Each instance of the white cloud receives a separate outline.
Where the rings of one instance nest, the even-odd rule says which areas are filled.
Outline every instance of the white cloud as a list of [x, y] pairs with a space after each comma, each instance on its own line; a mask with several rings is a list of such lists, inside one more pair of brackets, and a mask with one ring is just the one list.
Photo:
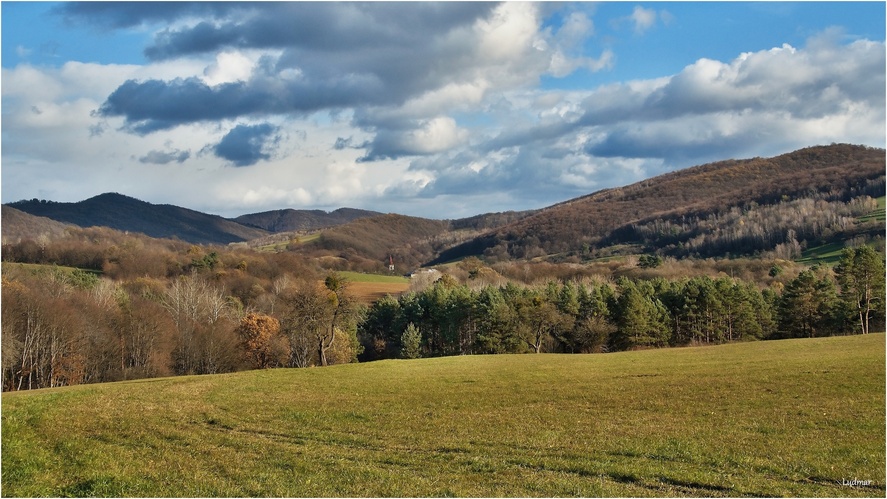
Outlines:
[[401, 108], [406, 116], [415, 117], [428, 116], [460, 109], [465, 109], [480, 104], [486, 92], [490, 88], [490, 84], [482, 77], [470, 82], [458, 83], [452, 83], [425, 93], [406, 102]]
[[[544, 77], [563, 77], [581, 68], [597, 72], [614, 66], [618, 53], [594, 42], [595, 24], [588, 13], [568, 11], [560, 27], [547, 27], [538, 4], [511, 2], [500, 4], [431, 4], [392, 25], [389, 4], [275, 5], [267, 9], [305, 9], [300, 32], [270, 15], [229, 19], [223, 4], [208, 35], [180, 21], [154, 41], [158, 59], [146, 65], [107, 65], [70, 62], [56, 68], [22, 65], [2, 70], [4, 201], [36, 196], [73, 202], [106, 191], [118, 191], [153, 202], [166, 202], [228, 216], [287, 207], [332, 209], [343, 205], [437, 217], [470, 215], [485, 211], [539, 207], [601, 188], [632, 182], [674, 168], [732, 156], [771, 155], [817, 143], [850, 142], [883, 146], [885, 133], [885, 43], [863, 40], [845, 45], [830, 31], [800, 47], [785, 46], [739, 54], [732, 60], [699, 59], [673, 75], [567, 91], [539, 88]], [[262, 149], [261, 160], [236, 169], [210, 152], [235, 128], [265, 126], [274, 142], [273, 155]], [[157, 125], [139, 136], [122, 129], [135, 112], [153, 112], [149, 90], [158, 92]], [[128, 80], [132, 89], [133, 114], [95, 114]], [[637, 6], [631, 24], [643, 33], [669, 16]], [[203, 42], [230, 35], [230, 40], [204, 52], [195, 49]], [[223, 87], [241, 101], [219, 99]]]
[[245, 55], [238, 51], [227, 51], [217, 54], [215, 62], [206, 68], [203, 73], [205, 82], [210, 85], [213, 86], [223, 83], [228, 83], [248, 80], [254, 68], [255, 62]]
[[459, 127], [453, 118], [446, 116], [440, 116], [415, 122], [412, 126], [405, 126], [394, 129], [381, 129], [375, 135], [363, 161], [376, 161], [386, 159], [393, 159], [405, 156], [427, 155], [444, 152], [465, 143], [469, 137], [469, 131]]
[[561, 46], [574, 47], [580, 45], [588, 38], [594, 34], [594, 22], [583, 12], [572, 12], [567, 17], [560, 28], [557, 31], [556, 39]]
[[654, 9], [649, 9], [639, 6], [635, 6], [630, 17], [634, 25], [635, 32], [640, 34], [646, 31], [654, 25], [658, 16]]
[[442, 116], [424, 122], [419, 128], [408, 133], [405, 137], [404, 146], [420, 153], [426, 154], [445, 151], [464, 142], [468, 136], [468, 131], [459, 128], [453, 118]]
[[[846, 141], [883, 147], [885, 130], [884, 85], [884, 44], [866, 41], [843, 45], [814, 40], [802, 49], [785, 46], [742, 55], [729, 62], [701, 59], [674, 76], [609, 85], [583, 92], [534, 92], [536, 99], [511, 98], [499, 123], [508, 122], [499, 135], [478, 144], [474, 154], [450, 154], [445, 161], [426, 160], [420, 164], [437, 175], [426, 190], [428, 195], [459, 191], [471, 192], [474, 185], [499, 185], [501, 190], [517, 187], [529, 196], [566, 199], [582, 190], [623, 184], [672, 169], [732, 157], [769, 156], [816, 144]], [[468, 168], [478, 155], [495, 150], [505, 157], [479, 170]], [[547, 175], [538, 174], [543, 164]], [[535, 108], [536, 115], [525, 112]]]
[[[617, 84], [591, 92], [586, 102], [583, 125], [599, 125], [629, 121], [657, 121], [685, 115], [703, 115], [707, 113], [750, 111], [783, 111], [796, 118], [843, 112], [849, 102], [859, 102], [883, 113], [884, 106], [885, 60], [883, 43], [859, 42], [848, 45], [823, 47], [815, 45], [802, 49], [788, 47], [743, 54], [728, 63], [702, 58], [671, 78], [631, 84]], [[883, 122], [876, 127], [883, 129]]]
[[477, 21], [476, 28], [479, 41], [478, 50], [481, 60], [489, 64], [496, 64], [501, 63], [510, 64], [525, 57], [525, 52], [534, 48], [534, 42], [539, 38], [538, 27], [539, 22], [537, 6], [529, 2], [503, 2], [496, 7], [490, 19], [482, 19]]
[[235, 196], [223, 196], [223, 198], [233, 203], [238, 207], [244, 209], [262, 209], [268, 206], [311, 206], [314, 202], [314, 197], [304, 188], [285, 189], [268, 186], [261, 186], [257, 188], [249, 188]]

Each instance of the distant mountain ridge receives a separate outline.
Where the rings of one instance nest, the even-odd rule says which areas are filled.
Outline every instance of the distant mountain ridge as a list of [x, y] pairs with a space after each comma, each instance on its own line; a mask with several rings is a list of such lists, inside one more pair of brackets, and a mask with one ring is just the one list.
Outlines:
[[373, 211], [349, 208], [340, 208], [330, 212], [319, 210], [301, 210], [289, 209], [275, 210], [252, 214], [247, 214], [232, 219], [241, 224], [262, 229], [273, 233], [295, 231], [315, 230], [345, 224], [361, 218], [376, 217], [384, 214]]
[[[33, 199], [4, 204], [3, 216], [10, 218], [3, 225], [3, 240], [15, 241], [47, 235], [55, 237], [64, 234], [64, 224], [82, 227], [100, 226], [122, 231], [138, 232], [155, 238], [174, 238], [198, 244], [225, 244], [257, 240], [273, 235], [343, 227], [344, 232], [332, 232], [326, 240], [329, 242], [353, 231], [362, 232], [367, 222], [374, 218], [382, 221], [368, 225], [384, 232], [390, 231], [380, 228], [387, 220], [405, 232], [399, 236], [392, 236], [392, 240], [409, 239], [416, 233], [429, 238], [428, 225], [438, 228], [430, 232], [444, 232], [449, 228], [453, 230], [489, 230], [534, 214], [536, 210], [517, 212], [489, 213], [452, 221], [432, 220], [351, 208], [340, 208], [333, 211], [283, 209], [244, 215], [231, 219], [166, 204], [153, 204], [117, 193], [104, 193], [79, 202], [59, 202]], [[407, 218], [424, 227], [417, 232], [401, 222]], [[362, 228], [347, 229], [355, 223]], [[48, 222], [59, 224], [49, 228]]]
[[[435, 264], [470, 256], [490, 256], [498, 260], [510, 258], [527, 259], [550, 255], [586, 253], [611, 244], [643, 244], [636, 236], [662, 225], [682, 234], [661, 233], [660, 239], [671, 237], [667, 244], [680, 245], [697, 235], [688, 220], [721, 215], [732, 209], [803, 198], [812, 194], [844, 200], [865, 194], [876, 198], [884, 195], [885, 150], [862, 146], [836, 144], [802, 149], [775, 157], [721, 161], [679, 170], [623, 187], [607, 189], [537, 210], [483, 214], [457, 220], [434, 220], [348, 208], [333, 211], [284, 209], [245, 215], [232, 220], [171, 205], [156, 205], [120, 194], [108, 193], [75, 203], [29, 200], [4, 205], [3, 241], [63, 234], [63, 226], [50, 224], [48, 219], [82, 227], [103, 226], [118, 230], [137, 232], [156, 238], [174, 238], [199, 244], [224, 244], [257, 240], [270, 235], [324, 230], [310, 247], [319, 250], [351, 254], [374, 260], [386, 259], [392, 255], [402, 261]], [[767, 230], [788, 230], [789, 226]], [[31, 220], [26, 216], [45, 217]]]
[[23, 201], [8, 204], [8, 206], [30, 214], [83, 227], [102, 226], [118, 230], [137, 232], [156, 238], [176, 238], [195, 243], [222, 244], [245, 241], [267, 235], [268, 231], [253, 227], [249, 227], [225, 218], [171, 205], [159, 205], [150, 203], [117, 193], [106, 193], [78, 202], [72, 203], [35, 200]]

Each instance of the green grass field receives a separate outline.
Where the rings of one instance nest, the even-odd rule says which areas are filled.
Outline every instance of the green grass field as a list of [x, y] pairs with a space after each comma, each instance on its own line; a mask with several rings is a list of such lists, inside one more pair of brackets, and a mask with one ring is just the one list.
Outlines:
[[840, 261], [845, 245], [844, 241], [838, 241], [810, 248], [802, 252], [802, 256], [795, 262], [811, 265], [819, 264], [830, 265], [835, 265]]
[[[210, 376], [172, 378], [2, 394], [2, 492], [4, 496], [796, 496], [885, 496], [885, 336], [875, 335], [747, 343], [712, 347], [654, 350], [597, 355], [521, 355], [471, 356], [369, 363], [300, 370], [283, 369]], [[848, 480], [871, 480], [868, 486], [843, 485]]]

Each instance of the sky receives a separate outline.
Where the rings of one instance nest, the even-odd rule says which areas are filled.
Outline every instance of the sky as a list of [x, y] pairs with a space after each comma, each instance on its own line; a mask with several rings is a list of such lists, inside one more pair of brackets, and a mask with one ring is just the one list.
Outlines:
[[3, 203], [35, 198], [71, 203], [112, 191], [157, 204], [171, 204], [227, 217], [285, 208], [330, 210], [348, 207], [452, 220], [482, 213], [540, 208], [606, 188], [626, 185], [670, 171], [724, 159], [773, 156], [816, 144], [849, 143], [885, 148], [885, 2], [603, 2], [599, 3], [347, 2], [1, 2], [2, 47], [0, 175]]

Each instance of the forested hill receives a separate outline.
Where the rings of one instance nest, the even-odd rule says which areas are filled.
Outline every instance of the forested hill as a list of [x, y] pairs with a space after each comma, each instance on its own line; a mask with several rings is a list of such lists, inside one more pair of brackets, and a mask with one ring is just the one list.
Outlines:
[[[242, 216], [232, 220], [171, 205], [156, 205], [112, 192], [75, 203], [29, 200], [6, 205], [25, 213], [83, 227], [101, 226], [163, 238], [175, 238], [193, 243], [224, 244], [258, 239], [269, 234], [339, 227], [328, 231], [308, 249], [347, 253], [349, 258], [364, 258], [377, 264], [392, 255], [408, 265], [443, 262], [480, 254], [491, 261], [542, 257], [586, 260], [619, 252], [705, 257], [757, 253], [790, 244], [796, 253], [801, 244], [852, 239], [858, 235], [871, 238], [884, 227], [850, 227], [849, 222], [872, 210], [872, 198], [884, 197], [885, 150], [839, 144], [807, 148], [772, 158], [721, 161], [677, 171], [623, 187], [604, 190], [540, 210], [486, 214], [458, 220], [431, 220], [346, 208], [327, 213], [319, 210], [279, 210]], [[36, 240], [40, 233], [21, 234]], [[11, 237], [4, 222], [3, 237]], [[779, 255], [790, 259], [799, 255]]]
[[415, 267], [435, 255], [431, 242], [450, 231], [450, 223], [446, 221], [426, 219], [395, 214], [389, 214], [376, 217], [359, 219], [353, 222], [326, 230], [307, 248], [312, 251], [320, 251], [343, 256], [353, 265], [358, 264], [362, 260], [366, 260], [376, 265], [381, 262], [387, 263], [389, 257], [393, 257], [401, 268]]
[[51, 240], [65, 235], [67, 229], [71, 225], [44, 217], [35, 216], [3, 204], [2, 209], [2, 240], [3, 244], [11, 244], [20, 242], [26, 239], [37, 241], [44, 240]]
[[163, 238], [176, 238], [195, 243], [218, 243], [223, 244], [249, 240], [267, 235], [268, 232], [258, 228], [246, 226], [219, 216], [207, 214], [171, 205], [156, 205], [116, 193], [106, 193], [75, 203], [68, 203], [37, 200], [21, 201], [9, 204], [9, 206], [30, 214], [77, 225], [81, 227], [102, 226], [124, 231], [138, 232], [152, 237]]
[[[742, 214], [762, 208], [807, 199], [811, 202], [845, 202], [864, 193], [874, 197], [884, 196], [885, 150], [862, 146], [838, 144], [806, 148], [776, 157], [721, 161], [676, 171], [624, 187], [604, 190], [543, 209], [538, 213], [482, 235], [445, 251], [432, 264], [472, 255], [483, 255], [494, 258], [527, 258], [568, 252], [583, 253], [620, 243], [648, 243], [641, 235], [645, 230], [666, 232], [674, 237], [659, 241], [661, 249], [670, 243], [673, 250], [685, 249], [691, 240], [704, 232], [702, 225], [718, 228], [720, 217], [737, 208]], [[789, 228], [780, 225], [778, 231]], [[777, 230], [774, 225], [765, 230]]]
[[281, 232], [315, 230], [345, 224], [363, 218], [379, 216], [383, 213], [373, 211], [349, 208], [340, 208], [330, 212], [319, 210], [299, 210], [291, 209], [275, 210], [252, 214], [243, 215], [234, 219], [235, 222], [276, 233]]

